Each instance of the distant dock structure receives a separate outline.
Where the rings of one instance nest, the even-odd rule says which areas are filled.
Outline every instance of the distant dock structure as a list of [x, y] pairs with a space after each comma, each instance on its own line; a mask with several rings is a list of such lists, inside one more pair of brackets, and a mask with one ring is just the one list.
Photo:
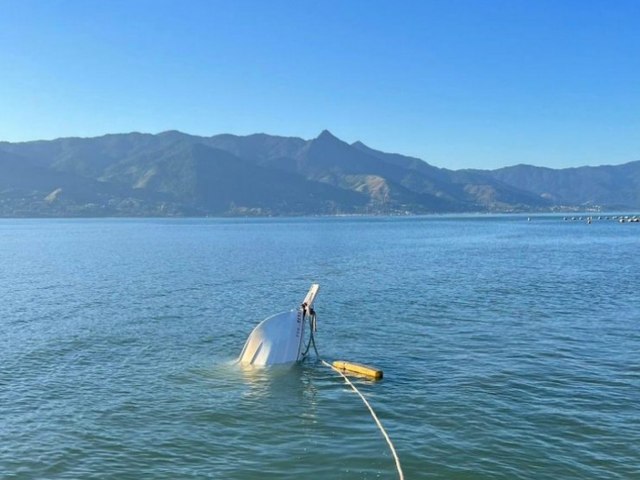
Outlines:
[[587, 224], [591, 224], [595, 221], [612, 221], [620, 223], [640, 223], [640, 214], [634, 214], [632, 215], [611, 215], [585, 216], [564, 216], [563, 219], [564, 221], [575, 222], [586, 222]]

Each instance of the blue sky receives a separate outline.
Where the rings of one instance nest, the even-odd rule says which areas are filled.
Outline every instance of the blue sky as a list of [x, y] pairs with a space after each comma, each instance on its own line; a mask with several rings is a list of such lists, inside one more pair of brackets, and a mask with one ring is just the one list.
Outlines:
[[640, 158], [640, 1], [485, 0], [363, 1], [336, 0], [258, 1], [66, 0], [0, 0], [0, 140], [19, 141], [135, 131], [155, 133], [175, 129], [198, 135], [265, 133], [313, 138], [326, 128], [349, 143], [359, 140], [375, 148], [417, 156], [434, 165], [449, 168], [491, 168], [522, 163], [558, 168], [584, 165], [619, 164]]

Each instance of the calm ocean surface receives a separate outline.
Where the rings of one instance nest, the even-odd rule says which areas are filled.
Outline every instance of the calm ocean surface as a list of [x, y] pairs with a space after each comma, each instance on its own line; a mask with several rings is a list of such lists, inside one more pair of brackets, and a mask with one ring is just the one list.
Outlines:
[[397, 479], [392, 456], [363, 403], [334, 372], [315, 362], [288, 369], [245, 371], [232, 364], [253, 327], [267, 315], [296, 307], [313, 281], [322, 284], [317, 304], [319, 352], [326, 360], [343, 359], [376, 365], [386, 372], [382, 382], [354, 380], [373, 405], [397, 448], [407, 479], [640, 479], [640, 224], [564, 222], [561, 217], [497, 217], [351, 218], [236, 220], [0, 220], [0, 479], [191, 479]]

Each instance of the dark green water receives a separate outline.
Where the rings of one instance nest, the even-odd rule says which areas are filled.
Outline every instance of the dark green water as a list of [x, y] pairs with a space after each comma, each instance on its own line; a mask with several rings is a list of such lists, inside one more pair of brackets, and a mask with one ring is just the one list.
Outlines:
[[391, 454], [359, 398], [329, 369], [313, 363], [286, 369], [244, 371], [232, 364], [253, 326], [267, 315], [292, 308], [302, 299], [311, 282], [318, 282], [319, 348], [323, 357], [371, 363], [386, 371], [383, 382], [356, 381], [378, 412], [398, 450], [407, 479], [640, 479], [640, 224], [564, 222], [559, 218], [456, 218], [244, 220], [1, 220], [0, 234], [0, 478], [186, 479], [191, 478], [252, 479], [397, 479]]

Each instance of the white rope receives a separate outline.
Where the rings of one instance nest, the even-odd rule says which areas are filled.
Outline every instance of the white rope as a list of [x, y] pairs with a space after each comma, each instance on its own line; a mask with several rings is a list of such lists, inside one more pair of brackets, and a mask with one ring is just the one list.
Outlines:
[[324, 360], [321, 360], [323, 364], [339, 373], [350, 386], [360, 397], [369, 410], [372, 416], [388, 444], [395, 461], [396, 466], [400, 480], [404, 480], [404, 477], [399, 458], [391, 440], [370, 404], [360, 391], [355, 386], [343, 373], [343, 372], [338, 369]]

